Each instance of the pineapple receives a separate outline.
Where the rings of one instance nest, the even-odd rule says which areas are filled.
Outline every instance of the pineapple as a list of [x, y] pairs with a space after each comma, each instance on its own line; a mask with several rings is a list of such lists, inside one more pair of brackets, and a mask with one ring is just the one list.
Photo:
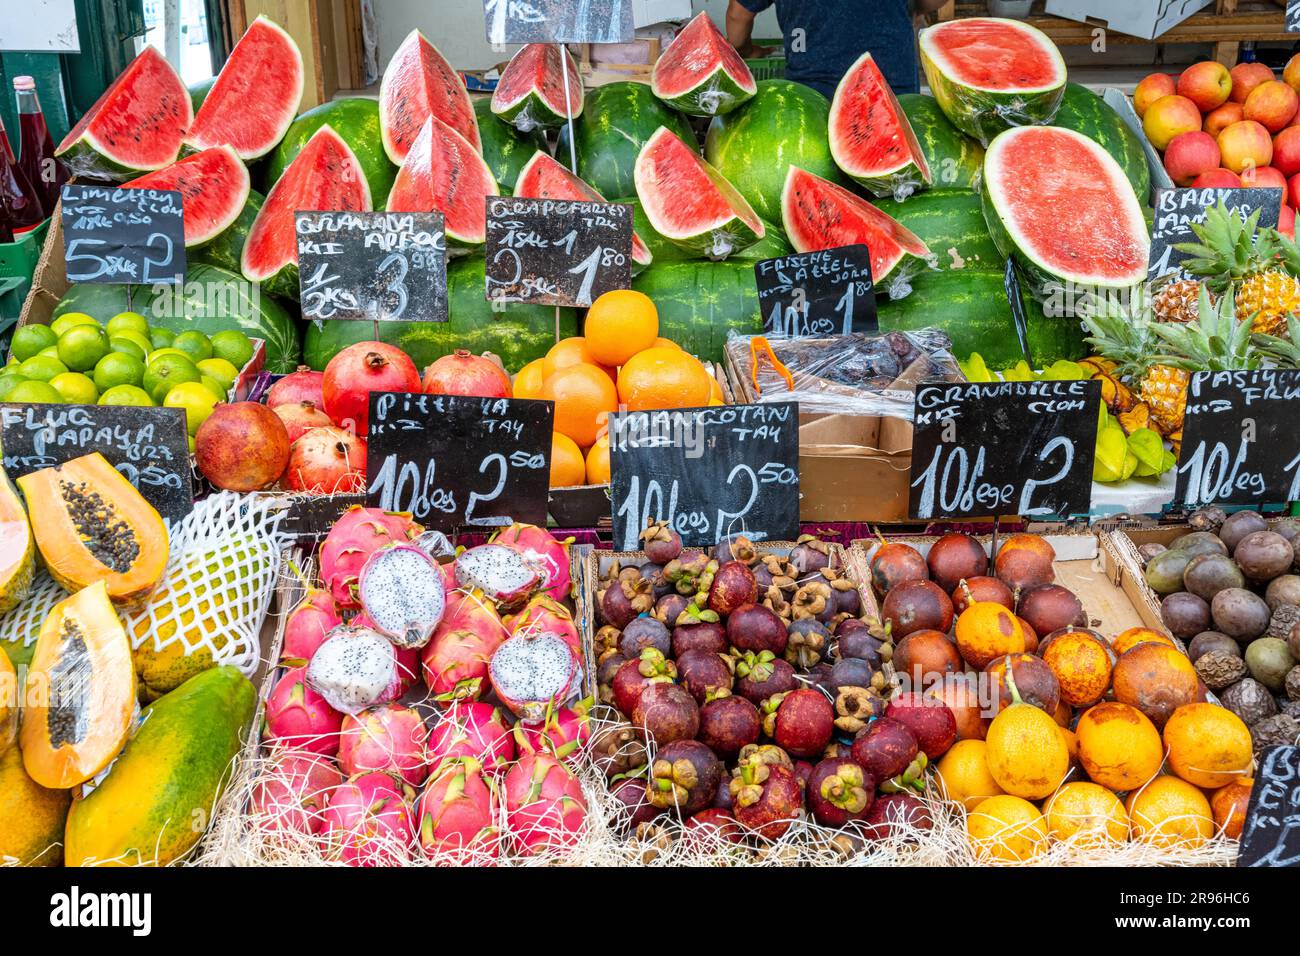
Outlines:
[[1254, 341], [1268, 359], [1282, 369], [1300, 369], [1300, 322], [1293, 315], [1286, 318], [1286, 334], [1283, 338], [1267, 335], [1256, 335]]
[[1159, 343], [1152, 332], [1153, 324], [1144, 315], [1097, 317], [1085, 319], [1090, 335], [1087, 341], [1096, 349], [1103, 363], [1111, 363], [1111, 373], [1137, 382], [1138, 400], [1147, 406], [1154, 426], [1164, 436], [1181, 429], [1189, 372], [1169, 365], [1151, 364], [1150, 357]]
[[1197, 306], [1201, 283], [1194, 279], [1181, 278], [1168, 283], [1152, 296], [1152, 310], [1156, 321], [1185, 324], [1197, 320]]
[[1260, 348], [1252, 338], [1252, 323], [1237, 318], [1235, 300], [1230, 286], [1215, 305], [1210, 303], [1207, 289], [1203, 290], [1198, 305], [1199, 318], [1197, 322], [1185, 325], [1159, 324], [1151, 326], [1165, 352], [1152, 357], [1153, 361], [1189, 372], [1204, 371], [1248, 370], [1257, 368], [1264, 356]]

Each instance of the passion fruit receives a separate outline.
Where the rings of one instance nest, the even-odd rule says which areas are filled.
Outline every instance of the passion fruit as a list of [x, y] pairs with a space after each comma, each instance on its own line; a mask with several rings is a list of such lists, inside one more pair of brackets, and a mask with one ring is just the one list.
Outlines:
[[1251, 532], [1240, 540], [1233, 553], [1233, 559], [1246, 577], [1255, 582], [1267, 582], [1284, 574], [1291, 569], [1295, 556], [1292, 544], [1281, 535], [1270, 530]]
[[1172, 848], [1191, 849], [1199, 846], [1212, 837], [1214, 832], [1214, 823], [1208, 800], [1198, 788], [1176, 776], [1158, 776], [1143, 787], [1129, 793], [1125, 808], [1129, 816], [1133, 840], [1166, 849]]
[[[1012, 682], [1022, 701], [1038, 708], [1050, 716], [1055, 715], [1060, 699], [1060, 688], [1058, 680], [1045, 662], [1032, 654], [1022, 653], [1004, 655], [989, 663], [984, 671], [989, 678], [992, 691], [997, 693], [997, 711], [1011, 705], [1014, 699], [1011, 687]], [[1006, 679], [1008, 669], [1011, 673], [1011, 680]]]
[[1218, 532], [1218, 536], [1227, 548], [1229, 554], [1234, 554], [1239, 543], [1250, 534], [1268, 529], [1267, 522], [1259, 513], [1251, 510], [1242, 510], [1227, 516]]
[[1249, 777], [1253, 761], [1251, 732], [1238, 716], [1223, 707], [1207, 703], [1191, 703], [1175, 710], [1162, 731], [1170, 769], [1181, 778], [1203, 789], [1216, 789]]
[[967, 816], [966, 825], [968, 839], [971, 850], [980, 861], [1017, 864], [1027, 862], [1045, 851], [1048, 846], [1047, 826], [1043, 816], [1035, 806], [1027, 800], [1010, 794], [1004, 794], [991, 797], [979, 803]]
[[954, 532], [943, 535], [932, 546], [926, 559], [931, 578], [947, 593], [953, 592], [961, 580], [982, 576], [987, 573], [989, 561], [984, 546], [968, 535]]
[[955, 628], [956, 643], [961, 656], [973, 667], [982, 669], [995, 659], [1003, 655], [1025, 652], [1027, 643], [1025, 631], [1018, 618], [1001, 605], [987, 602], [978, 602], [971, 605], [958, 617]]
[[873, 587], [879, 595], [884, 596], [894, 587], [907, 581], [926, 580], [930, 575], [925, 557], [913, 547], [899, 543], [886, 543], [877, 549], [870, 562]]
[[983, 740], [965, 739], [957, 742], [940, 760], [937, 766], [937, 777], [946, 798], [961, 804], [970, 813], [981, 801], [1004, 792], [994, 779], [988, 769], [986, 757], [986, 744]]
[[1053, 563], [1056, 557], [1054, 549], [1044, 538], [1033, 534], [1021, 533], [1010, 536], [999, 550], [994, 566], [995, 576], [1014, 589], [1025, 590], [1036, 585], [1049, 584], [1054, 581]]
[[1092, 782], [1076, 781], [1067, 784], [1049, 799], [1044, 808], [1044, 815], [1050, 835], [1059, 842], [1069, 841], [1081, 848], [1095, 848], [1127, 842], [1129, 826], [1127, 813], [1117, 796], [1105, 787]]
[[1211, 809], [1216, 830], [1231, 839], [1239, 839], [1244, 826], [1247, 811], [1254, 782], [1252, 778], [1246, 778], [1229, 784], [1216, 790], [1210, 800]]
[[1144, 580], [1155, 592], [1163, 596], [1183, 590], [1183, 575], [1193, 556], [1184, 551], [1171, 549], [1155, 556], [1148, 562], [1144, 571]]
[[1057, 583], [1033, 587], [1022, 593], [1018, 610], [1018, 616], [1029, 623], [1036, 633], [1048, 634], [1069, 626], [1086, 626], [1087, 618], [1082, 603], [1072, 591]]
[[904, 676], [918, 687], [928, 683], [938, 676], [959, 672], [963, 669], [962, 657], [953, 641], [944, 633], [936, 630], [927, 629], [910, 633], [899, 642], [893, 652], [892, 663], [897, 673]]
[[1201, 657], [1211, 653], [1223, 653], [1232, 656], [1241, 657], [1242, 652], [1239, 644], [1228, 636], [1217, 631], [1207, 630], [1193, 637], [1188, 646], [1188, 655], [1193, 664]]
[[1167, 644], [1174, 647], [1173, 641], [1167, 634], [1148, 628], [1139, 626], [1129, 628], [1115, 636], [1111, 643], [1112, 649], [1116, 655], [1121, 655], [1137, 644], [1151, 642]]
[[1049, 635], [1040, 648], [1040, 655], [1056, 677], [1060, 686], [1061, 699], [1073, 707], [1087, 707], [1099, 701], [1111, 684], [1112, 651], [1102, 636], [1091, 629], [1067, 628]]
[[987, 602], [1000, 604], [1010, 610], [1015, 610], [1015, 601], [1011, 589], [997, 578], [986, 576], [978, 576], [959, 582], [952, 592], [951, 597], [955, 612], [959, 614], [972, 604], [978, 602]]
[[1209, 627], [1211, 622], [1210, 605], [1203, 599], [1192, 593], [1184, 591], [1165, 596], [1161, 603], [1161, 618], [1166, 628], [1177, 637], [1187, 640]]
[[1094, 705], [1081, 715], [1076, 726], [1080, 761], [1085, 771], [1093, 781], [1114, 791], [1127, 791], [1144, 785], [1159, 772], [1163, 759], [1163, 748], [1160, 735], [1153, 723], [1141, 711], [1127, 704], [1110, 701]]
[[930, 629], [946, 633], [953, 624], [953, 605], [947, 594], [934, 582], [927, 580], [913, 580], [894, 586], [885, 597], [881, 607], [882, 619], [889, 625], [891, 634], [896, 641], [916, 631]]
[[1256, 594], [1243, 588], [1228, 588], [1216, 594], [1211, 602], [1211, 614], [1215, 630], [1219, 631], [1240, 642], [1249, 642], [1263, 634], [1269, 626], [1271, 613], [1266, 602]]
[[1157, 728], [1162, 728], [1176, 709], [1197, 700], [1199, 692], [1197, 673], [1190, 660], [1176, 648], [1154, 643], [1138, 644], [1121, 656], [1115, 665], [1112, 682], [1114, 695], [1117, 701], [1131, 705], [1148, 717]]
[[1180, 536], [1170, 543], [1169, 548], [1183, 551], [1189, 555], [1216, 554], [1227, 555], [1229, 549], [1217, 535], [1206, 531], [1194, 531]]
[[1300, 575], [1292, 574], [1283, 574], [1270, 581], [1265, 591], [1264, 598], [1271, 611], [1275, 611], [1280, 605], [1293, 605], [1300, 606]]
[[1246, 586], [1246, 578], [1233, 559], [1224, 554], [1198, 554], [1187, 565], [1183, 573], [1183, 583], [1186, 590], [1207, 602], [1212, 601], [1216, 594], [1229, 588], [1242, 588]]
[[980, 699], [980, 689], [977, 675], [967, 672], [947, 674], [930, 689], [931, 694], [946, 704], [956, 720], [958, 739], [985, 739], [989, 719], [984, 716], [984, 708]]

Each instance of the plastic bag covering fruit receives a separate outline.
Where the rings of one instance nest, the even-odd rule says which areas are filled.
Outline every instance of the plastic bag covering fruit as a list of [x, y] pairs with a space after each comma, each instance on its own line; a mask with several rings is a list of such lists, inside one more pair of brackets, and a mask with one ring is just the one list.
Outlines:
[[33, 534], [21, 501], [5, 475], [0, 470], [0, 614], [10, 611], [21, 603], [30, 591], [34, 575], [35, 549]]

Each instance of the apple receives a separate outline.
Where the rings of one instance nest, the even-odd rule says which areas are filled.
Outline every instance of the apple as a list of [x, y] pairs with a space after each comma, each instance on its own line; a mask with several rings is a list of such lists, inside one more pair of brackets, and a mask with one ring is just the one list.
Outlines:
[[1151, 143], [1159, 150], [1164, 151], [1172, 139], [1181, 133], [1201, 130], [1201, 113], [1190, 99], [1175, 94], [1163, 97], [1151, 104], [1143, 118], [1143, 129]]
[[1203, 131], [1196, 130], [1179, 134], [1170, 141], [1163, 158], [1166, 171], [1178, 186], [1189, 186], [1198, 176], [1220, 166], [1221, 154], [1214, 137]]
[[1133, 97], [1134, 109], [1139, 117], [1143, 117], [1151, 104], [1162, 97], [1175, 94], [1176, 90], [1175, 78], [1168, 74], [1160, 73], [1154, 73], [1145, 77], [1136, 85]]
[[1176, 87], [1177, 94], [1192, 100], [1202, 113], [1207, 113], [1226, 102], [1233, 87], [1233, 82], [1227, 67], [1216, 61], [1204, 61], [1195, 64], [1188, 68], [1180, 75]]
[[1222, 131], [1217, 139], [1221, 154], [1223, 166], [1240, 175], [1245, 170], [1249, 168], [1269, 165], [1272, 158], [1272, 140], [1267, 129], [1257, 122], [1248, 119], [1232, 124]]
[[1300, 105], [1300, 95], [1286, 83], [1275, 80], [1269, 80], [1257, 86], [1249, 95], [1243, 105], [1244, 119], [1258, 122], [1271, 133], [1276, 133], [1285, 128], [1295, 116]]
[[1229, 99], [1235, 102], [1244, 103], [1250, 92], [1263, 82], [1271, 81], [1274, 77], [1271, 69], [1264, 64], [1257, 62], [1239, 63], [1230, 70], [1230, 74], [1233, 84]]
[[1242, 104], [1229, 101], [1214, 109], [1204, 117], [1203, 130], [1216, 138], [1227, 126], [1244, 119], [1244, 109]]

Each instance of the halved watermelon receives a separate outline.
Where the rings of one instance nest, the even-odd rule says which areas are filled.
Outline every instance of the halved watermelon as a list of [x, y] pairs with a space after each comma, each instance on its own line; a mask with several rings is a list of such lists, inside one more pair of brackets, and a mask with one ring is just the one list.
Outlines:
[[[514, 187], [513, 195], [529, 198], [603, 202], [607, 201], [600, 193], [546, 153], [539, 149], [522, 169]], [[648, 247], [634, 230], [632, 237], [632, 259], [635, 271], [651, 264], [653, 257]]]
[[302, 147], [321, 126], [328, 123], [349, 145], [361, 164], [374, 199], [386, 197], [395, 179], [397, 168], [388, 158], [381, 140], [378, 103], [374, 98], [348, 97], [331, 101], [304, 112], [295, 119], [281, 141], [260, 165], [262, 192], [268, 192]]
[[931, 174], [921, 147], [907, 117], [872, 56], [868, 51], [859, 58], [840, 81], [832, 101], [829, 120], [829, 144], [832, 155], [840, 169], [875, 195], [901, 200], [932, 183]]
[[429, 41], [416, 29], [411, 31], [389, 61], [381, 81], [379, 98], [381, 130], [384, 148], [395, 165], [401, 165], [429, 117], [433, 116], [452, 128], [471, 144], [475, 151], [481, 150], [477, 121], [467, 89], [459, 74]]
[[74, 174], [121, 181], [147, 171], [160, 169], [176, 159], [186, 131], [194, 119], [188, 91], [166, 59], [153, 47], [146, 46], [68, 133], [56, 151]]
[[411, 146], [405, 161], [399, 170], [386, 204], [388, 211], [405, 212], [437, 211], [443, 213], [448, 252], [453, 253], [484, 244], [486, 237], [486, 208], [485, 197], [499, 195], [498, 187], [481, 155], [468, 141], [447, 124], [430, 115]]
[[919, 32], [919, 50], [926, 79], [940, 107], [954, 125], [986, 146], [994, 135], [1010, 127], [1050, 123], [1059, 107], [1066, 83], [1066, 65], [1053, 41], [1033, 26], [1016, 20], [977, 17], [944, 21]]
[[1105, 149], [1078, 132], [1051, 126], [1015, 128], [996, 136], [986, 153], [983, 171], [982, 205], [988, 229], [1003, 256], [1014, 256], [1031, 276], [1036, 295], [1043, 299], [1066, 283], [1089, 288], [1128, 288], [1144, 281], [1148, 270], [1149, 241], [1142, 208], [1123, 169]]
[[766, 235], [763, 223], [744, 198], [723, 176], [669, 129], [661, 126], [642, 147], [634, 167], [634, 183], [643, 209], [652, 226], [658, 233], [687, 251], [713, 259], [722, 259], [757, 242]]
[[219, 146], [189, 155], [160, 170], [149, 173], [123, 184], [124, 188], [148, 188], [180, 191], [182, 199], [185, 246], [192, 247], [206, 243], [222, 233], [238, 218], [248, 199], [250, 190], [250, 177], [247, 168], [231, 146]]
[[301, 54], [293, 38], [276, 23], [264, 16], [258, 16], [234, 47], [202, 104], [186, 137], [185, 144], [196, 150], [228, 144], [246, 161], [258, 158], [271, 151], [282, 139], [296, 115], [303, 96], [305, 71]]
[[793, 166], [788, 171], [782, 195], [782, 217], [785, 230], [796, 252], [806, 252], [852, 244], [865, 244], [870, 251], [873, 283], [880, 286], [906, 256], [930, 257], [930, 250], [920, 239], [887, 214], [848, 190], [812, 173]]
[[[553, 44], [533, 43], [520, 48], [502, 73], [491, 100], [492, 113], [525, 133], [541, 128], [554, 128], [581, 114], [583, 105], [583, 88], [577, 65], [565, 47]], [[567, 104], [564, 75], [561, 71], [562, 56], [568, 71]]]
[[710, 116], [726, 114], [753, 97], [756, 91], [756, 83], [747, 65], [706, 13], [702, 12], [690, 21], [674, 38], [663, 52], [652, 71], [652, 91], [660, 100], [689, 115]]
[[268, 291], [297, 300], [299, 296], [297, 261], [298, 255], [295, 216], [296, 211], [369, 211], [373, 208], [370, 190], [360, 163], [345, 140], [326, 123], [309, 139], [269, 192], [250, 230], [241, 255], [241, 271], [247, 280], [264, 283]]

